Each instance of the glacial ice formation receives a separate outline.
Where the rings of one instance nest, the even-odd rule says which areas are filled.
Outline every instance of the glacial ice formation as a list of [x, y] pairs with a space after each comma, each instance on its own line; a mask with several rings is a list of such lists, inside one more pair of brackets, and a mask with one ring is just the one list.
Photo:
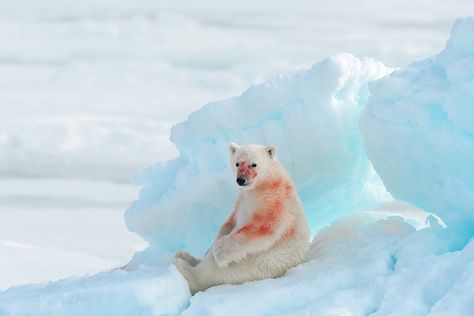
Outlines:
[[366, 152], [389, 192], [396, 198], [407, 201], [425, 210], [436, 213], [445, 221], [453, 239], [455, 248], [461, 247], [474, 233], [474, 16], [458, 19], [453, 28], [451, 37], [442, 52], [430, 58], [416, 62], [391, 74], [383, 79], [373, 82], [370, 87], [371, 97], [363, 112], [360, 127], [363, 134]]
[[135, 257], [135, 263], [162, 260], [181, 247], [200, 256], [207, 249], [220, 225], [231, 211], [236, 196], [237, 186], [230, 170], [227, 146], [231, 142], [241, 143], [276, 144], [277, 155], [291, 175], [298, 189], [314, 232], [342, 215], [376, 205], [380, 201], [390, 199], [364, 152], [358, 126], [359, 115], [368, 98], [367, 82], [382, 77], [392, 71], [381, 63], [367, 58], [361, 60], [349, 54], [340, 54], [316, 64], [311, 68], [280, 76], [257, 86], [252, 86], [240, 96], [209, 104], [191, 114], [186, 121], [173, 127], [171, 133], [171, 139], [179, 151], [179, 157], [171, 161], [151, 167], [141, 176], [144, 186], [139, 198], [127, 211], [125, 218], [130, 230], [137, 233], [150, 243], [150, 248]]

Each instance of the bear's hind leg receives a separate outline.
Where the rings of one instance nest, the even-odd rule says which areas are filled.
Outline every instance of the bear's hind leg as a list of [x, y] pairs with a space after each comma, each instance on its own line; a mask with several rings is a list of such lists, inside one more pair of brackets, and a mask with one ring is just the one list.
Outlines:
[[193, 270], [195, 276], [199, 283], [200, 289], [197, 291], [202, 291], [214, 286], [224, 284], [240, 284], [245, 282], [264, 278], [265, 276], [262, 277], [260, 269], [253, 264], [245, 260], [238, 263], [231, 263], [224, 267], [219, 267], [216, 263], [212, 253], [212, 251], [208, 251], [200, 263]]
[[198, 277], [196, 274], [195, 268], [191, 266], [188, 262], [183, 259], [179, 258], [176, 258], [175, 264], [177, 268], [182, 275], [186, 280], [190, 289], [192, 295], [201, 290], [203, 290], [201, 285], [199, 285], [198, 281]]
[[285, 271], [275, 267], [273, 261], [271, 265], [266, 265], [264, 260], [258, 263], [255, 259], [245, 259], [237, 263], [234, 262], [224, 267], [219, 267], [216, 263], [213, 256], [212, 251], [209, 251], [199, 263], [195, 267], [191, 266], [188, 262], [181, 258], [176, 258], [176, 266], [187, 281], [192, 294], [194, 294], [199, 291], [203, 291], [214, 286], [224, 284], [240, 284], [249, 281], [259, 280], [272, 277], [280, 276]]

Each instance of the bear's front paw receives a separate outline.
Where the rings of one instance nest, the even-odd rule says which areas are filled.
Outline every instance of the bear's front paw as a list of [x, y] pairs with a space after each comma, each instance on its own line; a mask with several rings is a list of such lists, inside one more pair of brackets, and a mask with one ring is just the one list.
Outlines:
[[237, 259], [235, 256], [236, 252], [235, 253], [235, 248], [227, 236], [216, 241], [213, 246], [213, 255], [217, 265], [220, 267], [224, 267], [226, 266]]
[[228, 251], [226, 249], [225, 240], [224, 242], [225, 237], [223, 237], [215, 242], [213, 246], [213, 255], [216, 263], [219, 267], [223, 267], [227, 266], [229, 262], [230, 262], [228, 257], [229, 257]]

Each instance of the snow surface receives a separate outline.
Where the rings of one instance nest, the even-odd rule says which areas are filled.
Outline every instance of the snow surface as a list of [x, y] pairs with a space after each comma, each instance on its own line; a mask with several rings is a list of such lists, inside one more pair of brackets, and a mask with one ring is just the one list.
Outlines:
[[241, 285], [227, 285], [215, 287], [191, 297], [186, 282], [172, 264], [168, 267], [143, 267], [131, 272], [116, 270], [89, 277], [68, 279], [46, 285], [32, 285], [14, 288], [0, 294], [0, 316], [46, 315], [274, 315], [276, 310], [279, 315], [444, 315], [470, 315], [474, 309], [474, 298], [471, 293], [474, 282], [474, 241], [459, 252], [446, 252], [445, 231], [433, 218], [428, 218], [428, 223], [418, 222], [423, 228], [418, 231], [401, 217], [391, 215], [387, 209], [394, 211], [409, 207], [397, 204], [382, 210], [365, 211], [337, 221], [319, 232], [313, 241], [307, 262], [291, 270], [282, 278], [251, 282]]
[[60, 179], [17, 179], [15, 180], [0, 180], [0, 291], [16, 285], [55, 280], [73, 275], [82, 275], [86, 273], [95, 273], [126, 264], [135, 252], [144, 248], [146, 244], [142, 239], [127, 230], [123, 217], [123, 210], [137, 195], [138, 187], [101, 181], [91, 181]]
[[[0, 293], [0, 315], [176, 315], [267, 315], [275, 313], [293, 315], [469, 315], [474, 313], [474, 240], [468, 241], [471, 236], [472, 169], [469, 165], [472, 152], [471, 108], [464, 109], [472, 100], [473, 52], [474, 17], [458, 20], [445, 50], [433, 58], [410, 65], [373, 84], [374, 90], [360, 123], [364, 136], [364, 143], [358, 127], [361, 112], [369, 97], [367, 82], [388, 74], [391, 70], [370, 59], [360, 60], [348, 54], [334, 56], [306, 70], [282, 76], [250, 88], [239, 97], [211, 104], [192, 114], [187, 121], [173, 128], [172, 137], [180, 153], [179, 158], [149, 168], [141, 177], [145, 186], [139, 198], [126, 213], [127, 224], [150, 242], [150, 249], [134, 257], [135, 271], [116, 270], [89, 277], [68, 279], [46, 285], [31, 285], [13, 288]], [[226, 144], [229, 139], [239, 142], [275, 142], [281, 159], [294, 178], [303, 200], [315, 236], [306, 263], [292, 269], [283, 277], [238, 285], [217, 286], [190, 298], [186, 283], [173, 265], [152, 263], [167, 261], [172, 250], [184, 247], [197, 253], [205, 249], [232, 202], [235, 191], [226, 161]], [[439, 216], [441, 220], [417, 208], [396, 202], [379, 207], [373, 206], [393, 199], [386, 193], [383, 183], [396, 198], [402, 198]], [[461, 184], [445, 181], [444, 191], [436, 188], [452, 173]], [[380, 157], [385, 152], [391, 164], [393, 168], [387, 168]], [[386, 135], [378, 121], [388, 121]], [[453, 246], [453, 234], [464, 241]], [[404, 137], [403, 142], [397, 139], [396, 127]], [[374, 169], [365, 154], [364, 147], [374, 163]], [[317, 231], [325, 222], [330, 225]], [[423, 127], [427, 132], [417, 136]], [[415, 168], [422, 168], [418, 177]], [[426, 172], [421, 165], [426, 160]], [[424, 185], [415, 188], [412, 183]], [[368, 132], [373, 128], [377, 135]], [[406, 97], [406, 102], [397, 102]]]
[[[291, 270], [282, 278], [249, 283], [239, 286], [219, 286], [198, 294], [191, 298], [190, 305], [182, 315], [273, 315], [276, 311], [279, 315], [428, 315], [432, 309], [431, 315], [446, 315], [446, 310], [451, 315], [470, 315], [474, 309], [474, 298], [470, 289], [474, 284], [474, 242], [470, 243], [462, 252], [445, 252], [443, 229], [434, 222], [431, 227], [415, 232], [414, 228], [399, 217], [388, 217], [380, 220], [381, 214], [365, 212], [341, 220], [322, 230], [313, 241], [307, 262]], [[448, 297], [463, 304], [451, 305]]]
[[31, 285], [14, 288], [0, 294], [0, 315], [4, 316], [9, 315], [22, 316], [43, 315], [60, 316], [67, 315], [71, 316], [138, 315], [172, 315], [176, 314], [187, 306], [190, 294], [189, 289], [185, 280], [174, 266], [151, 269], [142, 269], [131, 274], [122, 270], [117, 270], [101, 273], [90, 277], [72, 278], [45, 285]]

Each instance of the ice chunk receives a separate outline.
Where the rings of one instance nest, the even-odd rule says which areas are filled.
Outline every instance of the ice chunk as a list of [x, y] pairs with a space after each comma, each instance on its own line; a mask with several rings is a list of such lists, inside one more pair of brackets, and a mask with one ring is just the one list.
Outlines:
[[228, 142], [244, 143], [276, 144], [278, 157], [289, 172], [297, 186], [313, 231], [325, 225], [344, 214], [372, 206], [376, 203], [390, 198], [364, 153], [358, 126], [359, 112], [368, 99], [367, 82], [381, 77], [392, 71], [381, 63], [367, 58], [361, 60], [349, 54], [340, 54], [316, 64], [310, 68], [277, 77], [260, 85], [252, 86], [240, 96], [209, 104], [191, 114], [186, 121], [172, 128], [171, 139], [179, 151], [179, 157], [171, 161], [150, 167], [141, 177], [144, 187], [139, 198], [127, 211], [125, 216], [128, 228], [150, 242], [150, 249], [136, 256], [135, 262], [160, 261], [178, 248], [184, 248], [200, 256], [208, 247], [219, 227], [231, 210], [235, 199], [237, 188], [228, 164]]
[[369, 157], [389, 192], [397, 198], [407, 201], [423, 209], [438, 214], [445, 222], [452, 233], [454, 247], [461, 247], [474, 233], [474, 47], [474, 16], [459, 19], [453, 27], [450, 38], [444, 50], [439, 54], [401, 69], [370, 85], [371, 96], [361, 118], [361, 130], [364, 136], [365, 148]]

